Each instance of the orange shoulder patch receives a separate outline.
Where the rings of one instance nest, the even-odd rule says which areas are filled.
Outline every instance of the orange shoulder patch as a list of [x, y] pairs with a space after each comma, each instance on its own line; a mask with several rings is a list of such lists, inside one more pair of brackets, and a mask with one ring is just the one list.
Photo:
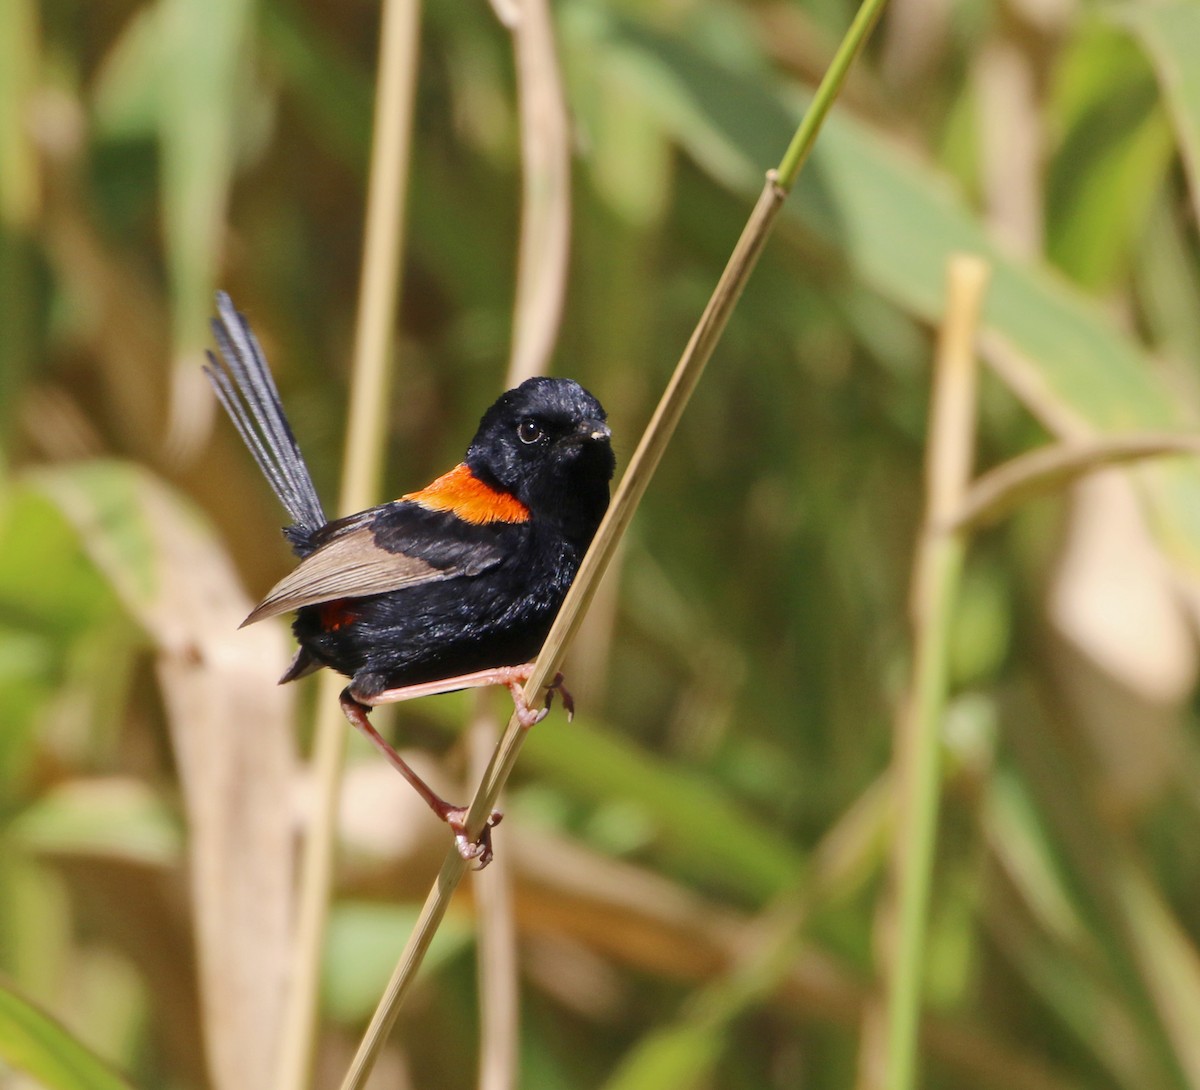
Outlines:
[[415, 502], [427, 509], [451, 512], [464, 521], [474, 524], [497, 522], [518, 523], [527, 521], [530, 516], [529, 509], [514, 496], [494, 489], [475, 477], [467, 465], [463, 463], [436, 479], [424, 489], [404, 495], [401, 499]]

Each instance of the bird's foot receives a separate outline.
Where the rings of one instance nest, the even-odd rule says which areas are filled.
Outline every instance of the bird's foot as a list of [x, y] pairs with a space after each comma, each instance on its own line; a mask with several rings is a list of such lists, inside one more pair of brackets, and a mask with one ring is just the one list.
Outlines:
[[569, 722], [573, 717], [575, 708], [573, 698], [563, 683], [563, 676], [560, 671], [546, 687], [545, 705], [539, 709], [531, 706], [525, 698], [524, 687], [533, 673], [533, 663], [500, 668], [494, 672], [494, 684], [504, 684], [510, 691], [519, 723], [527, 729], [542, 721], [549, 713], [553, 700], [554, 693], [558, 691]]
[[454, 834], [456, 847], [461, 857], [466, 861], [477, 860], [476, 870], [483, 870], [493, 860], [493, 851], [491, 841], [491, 831], [503, 818], [502, 812], [494, 810], [487, 819], [477, 838], [472, 838], [466, 826], [467, 808], [455, 807], [447, 810], [442, 816]]

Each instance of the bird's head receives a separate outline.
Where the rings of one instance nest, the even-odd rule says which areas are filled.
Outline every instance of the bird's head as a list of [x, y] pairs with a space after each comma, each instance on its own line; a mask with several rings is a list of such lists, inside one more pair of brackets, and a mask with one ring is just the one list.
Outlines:
[[554, 519], [570, 536], [590, 539], [606, 509], [615, 463], [605, 411], [597, 399], [578, 383], [569, 379], [536, 377], [505, 393], [485, 412], [465, 459], [473, 474], [515, 496], [537, 516]]

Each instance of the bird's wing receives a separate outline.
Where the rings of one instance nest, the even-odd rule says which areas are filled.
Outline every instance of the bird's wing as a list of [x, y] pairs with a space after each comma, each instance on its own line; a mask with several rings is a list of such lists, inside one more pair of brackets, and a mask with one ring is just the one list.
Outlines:
[[451, 512], [431, 511], [413, 502], [395, 501], [326, 525], [318, 535], [319, 546], [267, 594], [242, 625], [326, 601], [370, 596], [421, 584], [463, 576], [475, 576], [501, 562], [509, 550], [493, 527], [465, 524]]

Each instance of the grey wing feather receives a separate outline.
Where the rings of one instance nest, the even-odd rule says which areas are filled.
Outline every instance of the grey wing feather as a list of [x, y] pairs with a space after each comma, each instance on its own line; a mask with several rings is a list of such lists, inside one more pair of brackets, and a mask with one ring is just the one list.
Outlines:
[[387, 551], [374, 545], [370, 531], [364, 528], [335, 539], [311, 554], [290, 573], [278, 582], [242, 623], [242, 627], [266, 618], [295, 610], [305, 606], [346, 597], [364, 597], [418, 584], [447, 578], [460, 573], [453, 569], [440, 569], [420, 559]]

